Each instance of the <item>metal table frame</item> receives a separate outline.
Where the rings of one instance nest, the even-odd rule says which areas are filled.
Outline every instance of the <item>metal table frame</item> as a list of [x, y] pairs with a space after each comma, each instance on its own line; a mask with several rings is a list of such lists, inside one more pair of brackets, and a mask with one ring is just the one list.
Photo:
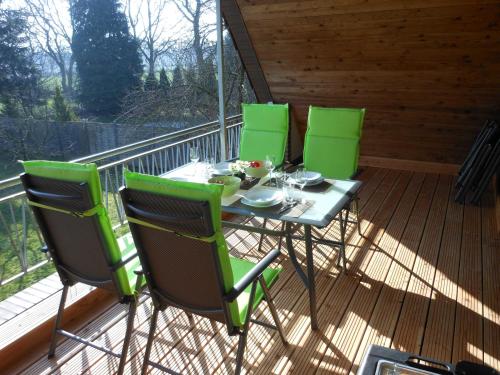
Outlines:
[[[344, 272], [346, 271], [345, 236], [348, 220], [348, 212], [344, 213], [344, 208], [341, 208], [331, 221], [338, 217], [340, 228], [340, 241], [329, 240], [317, 237], [312, 234], [312, 224], [295, 223], [288, 221], [284, 221], [285, 225], [284, 230], [275, 230], [227, 221], [222, 222], [223, 226], [230, 228], [272, 236], [285, 237], [286, 248], [291, 261], [298, 275], [304, 284], [308, 291], [309, 297], [309, 304], [311, 320], [311, 328], [314, 330], [318, 329], [316, 292], [313, 253], [313, 244], [323, 244], [339, 248], [339, 257], [336, 264], [340, 265], [340, 259], [342, 259]], [[301, 240], [305, 242], [306, 260], [306, 273], [297, 259], [296, 253], [291, 240]], [[304, 237], [294, 234], [300, 225], [304, 227]], [[227, 207], [222, 206], [223, 212], [234, 213], [233, 211], [227, 210]], [[256, 215], [247, 215], [251, 217]]]

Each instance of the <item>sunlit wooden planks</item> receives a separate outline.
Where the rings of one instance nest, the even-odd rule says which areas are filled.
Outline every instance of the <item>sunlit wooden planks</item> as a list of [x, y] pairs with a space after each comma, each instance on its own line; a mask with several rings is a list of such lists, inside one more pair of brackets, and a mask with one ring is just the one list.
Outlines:
[[355, 373], [369, 344], [374, 344], [389, 347], [397, 322], [417, 253], [414, 249], [418, 249], [419, 245], [431, 207], [438, 177], [437, 175], [427, 175], [409, 219], [407, 225], [396, 250], [386, 278], [383, 282], [382, 288], [378, 297], [362, 341], [359, 347], [351, 372]]
[[484, 363], [497, 369], [500, 368], [500, 274], [498, 267], [500, 264], [500, 236], [497, 230], [497, 224], [495, 218], [495, 198], [493, 190], [489, 188], [482, 201], [482, 261], [483, 303]]
[[[366, 346], [373, 342], [389, 346], [392, 338], [418, 354], [449, 361], [467, 358], [477, 362], [484, 362], [498, 368], [500, 355], [499, 351], [498, 260], [498, 236], [495, 232], [494, 208], [491, 203], [492, 195], [486, 195], [481, 207], [464, 207], [453, 202], [452, 181], [448, 176], [412, 174], [367, 167], [358, 178], [365, 181], [361, 194], [363, 238], [359, 236], [353, 225], [349, 225], [347, 250], [349, 274], [345, 275], [336, 267], [337, 251], [325, 246], [315, 248], [320, 331], [314, 332], [310, 330], [307, 294], [286, 257], [281, 260], [284, 270], [272, 293], [291, 345], [283, 347], [276, 332], [252, 325], [244, 363], [245, 372], [264, 374], [305, 373], [316, 372], [355, 373]], [[160, 317], [158, 333], [153, 349], [154, 359], [183, 373], [231, 374], [234, 370], [236, 339], [227, 336], [224, 326], [196, 317], [194, 327], [180, 310], [169, 309]], [[78, 373], [107, 374], [116, 370], [118, 360], [67, 341], [60, 346], [56, 359], [48, 360], [44, 357], [27, 369], [26, 374], [39, 373], [73, 374]], [[148, 299], [139, 307], [126, 372], [139, 373], [149, 326], [150, 303]], [[110, 321], [124, 307], [116, 305], [86, 328], [89, 333], [101, 328], [103, 341], [119, 349], [123, 339], [124, 319], [111, 326]], [[263, 256], [256, 251], [258, 237], [238, 231], [227, 234], [236, 255], [255, 261]], [[332, 239], [338, 236], [338, 224], [316, 233]], [[264, 302], [256, 313], [265, 320], [271, 318]], [[297, 243], [299, 261], [304, 259], [303, 244]], [[275, 239], [269, 239], [265, 248], [274, 245]], [[471, 269], [480, 271], [481, 279]], [[398, 312], [405, 302], [407, 306]]]
[[459, 360], [483, 361], [483, 352], [482, 348], [483, 344], [482, 293], [482, 270], [481, 247], [481, 208], [475, 206], [467, 205], [464, 209], [464, 217], [462, 239], [460, 250], [460, 263], [458, 279], [457, 305], [454, 332], [452, 359], [453, 363]]
[[400, 318], [394, 334], [391, 346], [397, 349], [410, 352], [419, 353], [425, 325], [429, 300], [431, 294], [435, 271], [435, 266], [439, 252], [443, 227], [451, 182], [450, 176], [443, 176], [444, 182], [438, 185], [438, 191], [437, 195], [439, 198], [435, 210], [427, 222], [424, 234], [418, 249], [418, 254], [411, 275], [402, 307]]
[[459, 250], [461, 246], [463, 215], [463, 206], [454, 202], [454, 195], [450, 194], [448, 201], [448, 206], [441, 243], [440, 250], [429, 309], [422, 347], [421, 354], [427, 356], [444, 361], [451, 361], [453, 345], [453, 331], [455, 320], [458, 274], [459, 265], [460, 261]]

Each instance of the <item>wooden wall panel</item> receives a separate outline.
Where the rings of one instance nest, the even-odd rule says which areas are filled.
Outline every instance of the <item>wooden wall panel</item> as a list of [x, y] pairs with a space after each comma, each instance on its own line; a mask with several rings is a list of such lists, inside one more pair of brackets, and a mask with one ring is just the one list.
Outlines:
[[461, 163], [476, 133], [485, 119], [500, 116], [500, 1], [444, 0], [321, 0], [300, 1], [279, 0], [237, 0], [247, 30], [275, 102], [290, 102], [295, 119], [303, 136], [306, 127], [307, 111], [309, 104], [336, 107], [365, 107], [367, 111], [361, 149], [362, 155], [367, 156], [445, 163]]

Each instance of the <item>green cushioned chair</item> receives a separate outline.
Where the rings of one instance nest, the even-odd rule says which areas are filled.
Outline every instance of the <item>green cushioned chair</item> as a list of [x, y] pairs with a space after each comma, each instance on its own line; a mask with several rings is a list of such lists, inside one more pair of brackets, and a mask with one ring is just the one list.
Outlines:
[[64, 336], [109, 353], [111, 351], [93, 342], [74, 335], [60, 328], [66, 299], [69, 287], [80, 282], [113, 292], [117, 295], [119, 302], [128, 305], [128, 323], [121, 354], [112, 353], [120, 359], [118, 374], [123, 373], [136, 309], [136, 294], [145, 281], [134, 274], [134, 270], [140, 266], [131, 233], [118, 239], [114, 235], [108, 214], [103, 205], [99, 175], [95, 164], [84, 164], [48, 161], [28, 161], [23, 163], [25, 172], [21, 178], [28, 200], [46, 243], [44, 250], [50, 254], [63, 285], [63, 290], [48, 355], [51, 357], [55, 354], [57, 334]]
[[328, 178], [339, 179], [347, 179], [352, 177], [357, 171], [359, 155], [359, 145], [364, 117], [365, 109], [335, 108], [325, 108], [310, 106], [309, 110], [308, 123], [304, 147], [304, 165], [306, 169], [320, 172], [324, 176]]
[[[358, 170], [359, 146], [365, 113], [365, 109], [345, 108], [328, 108], [309, 106], [308, 125], [304, 145], [304, 167], [308, 170], [320, 172], [324, 177], [335, 179], [348, 179], [353, 177]], [[353, 203], [356, 216], [356, 221], [358, 232], [361, 236], [361, 230], [359, 224], [359, 205], [357, 196], [354, 196], [348, 205], [349, 210]]]
[[248, 329], [252, 312], [262, 300], [266, 299], [282, 340], [286, 343], [268, 288], [276, 281], [281, 269], [268, 267], [280, 254], [279, 250], [272, 251], [257, 264], [229, 256], [221, 224], [221, 201], [222, 186], [217, 184], [203, 184], [172, 180], [138, 173], [125, 172], [126, 187], [121, 190], [122, 200], [153, 302], [154, 307], [143, 367], [143, 374], [149, 365], [168, 372], [172, 371], [149, 360], [158, 314], [169, 306], [179, 307], [189, 314], [194, 313], [226, 324], [229, 335], [240, 335], [236, 366], [236, 374], [241, 370]]
[[267, 155], [274, 155], [276, 159], [275, 162], [278, 166], [283, 164], [284, 160], [287, 141], [289, 122], [289, 111], [288, 104], [281, 105], [275, 104], [242, 104], [243, 118], [243, 125], [240, 142], [240, 160], [265, 160]]

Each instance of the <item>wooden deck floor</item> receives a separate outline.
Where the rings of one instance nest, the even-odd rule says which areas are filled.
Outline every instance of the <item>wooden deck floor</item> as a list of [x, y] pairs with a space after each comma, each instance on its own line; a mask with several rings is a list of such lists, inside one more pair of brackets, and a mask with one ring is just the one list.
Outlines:
[[[251, 327], [244, 365], [246, 372], [262, 374], [298, 373], [356, 373], [365, 350], [369, 344], [374, 343], [447, 361], [467, 359], [500, 368], [500, 275], [498, 271], [500, 239], [496, 233], [492, 192], [485, 196], [481, 207], [459, 205], [453, 202], [453, 179], [449, 176], [366, 168], [359, 177], [364, 183], [360, 196], [362, 208], [362, 237], [353, 227], [349, 227], [347, 252], [349, 273], [345, 276], [336, 266], [337, 252], [326, 246], [317, 246], [315, 253], [317, 292], [319, 311], [319, 331], [310, 331], [307, 294], [286, 256], [280, 258], [284, 270], [272, 293], [290, 343], [287, 348], [283, 347], [277, 333], [255, 325]], [[195, 318], [195, 326], [191, 326], [185, 314], [170, 308], [160, 318], [151, 358], [181, 373], [206, 374], [233, 373], [237, 338], [229, 337], [222, 326], [200, 318]], [[49, 360], [43, 357], [28, 366], [24, 374], [75, 374], [79, 373], [108, 374], [116, 370], [118, 361], [98, 351], [66, 341], [59, 347], [56, 358]], [[151, 310], [150, 302], [146, 299], [138, 309], [126, 373], [137, 373], [141, 363], [148, 330]], [[125, 327], [123, 319], [114, 324], [108, 324], [124, 307], [115, 305], [98, 319], [90, 323], [82, 334], [90, 334], [102, 328], [101, 342], [120, 349]], [[256, 251], [257, 236], [242, 232], [228, 232], [228, 239], [233, 255], [256, 261], [263, 256]], [[336, 224], [320, 232], [328, 238], [335, 238], [338, 233]], [[262, 317], [271, 318], [264, 302], [256, 313]], [[303, 260], [303, 244], [295, 243]]]

